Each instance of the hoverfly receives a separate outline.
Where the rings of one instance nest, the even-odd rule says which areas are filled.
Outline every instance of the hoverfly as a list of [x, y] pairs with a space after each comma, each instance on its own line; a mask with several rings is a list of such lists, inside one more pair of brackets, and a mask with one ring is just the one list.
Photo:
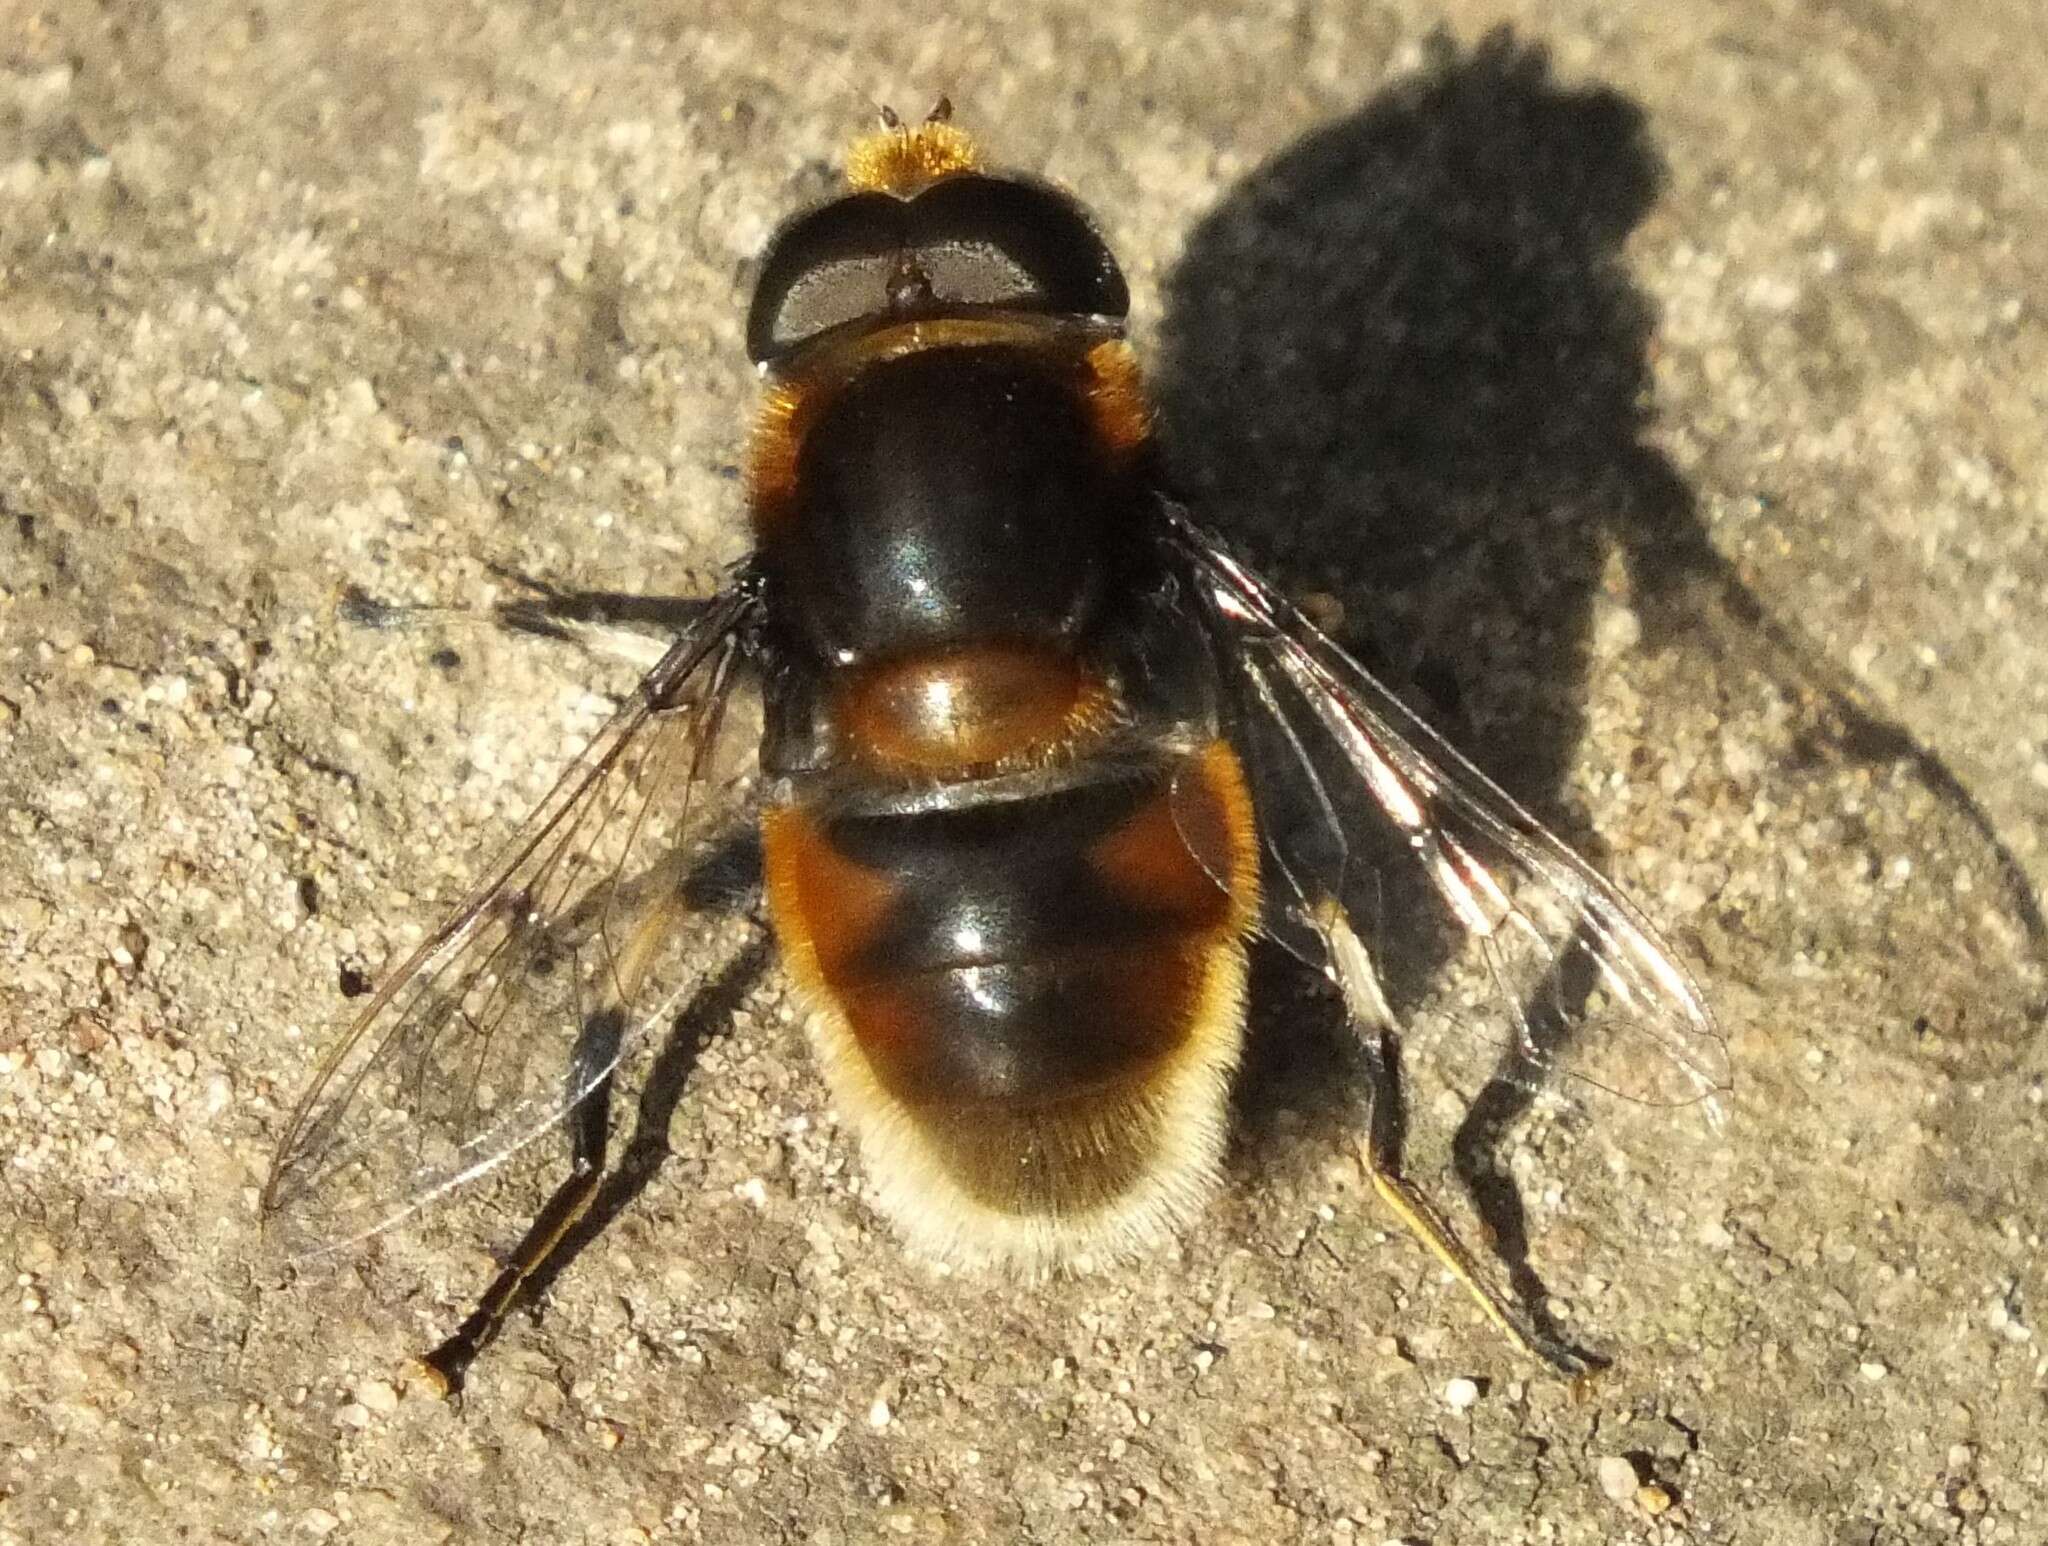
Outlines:
[[[604, 1167], [614, 1071], [675, 1014], [705, 928], [686, 878], [719, 833], [757, 828], [767, 915], [808, 1011], [815, 1056], [859, 1148], [877, 1206], [917, 1248], [944, 1258], [1041, 1270], [1128, 1253], [1189, 1221], [1216, 1182], [1254, 939], [1269, 938], [1324, 977], [1369, 1045], [1396, 1027], [1370, 944], [1374, 871], [1402, 866], [1481, 960], [1500, 1039], [1539, 1067], [1554, 1055], [1531, 1023], [1564, 976], [1583, 981], [1569, 1013], [1597, 1019], [1595, 1081], [1642, 1101], [1713, 1106], [1727, 1083], [1724, 1045], [1696, 986], [1636, 908], [1195, 522], [1166, 488], [1127, 322], [1125, 277], [1088, 214], [1047, 183], [989, 170], [942, 106], [921, 125], [886, 120], [849, 155], [848, 192], [785, 223], [767, 248], [746, 335], [766, 386], [748, 458], [754, 553], [680, 628], [665, 654], [454, 912], [381, 986], [323, 1061], [281, 1142], [262, 1202], [300, 1250], [325, 1251], [388, 1226], [566, 1121], [573, 1168], [469, 1319], [425, 1361], [451, 1389], [591, 1200]], [[1435, 1209], [1369, 1140], [1374, 1187], [1518, 1346], [1571, 1372], [1580, 1366], [1495, 1292]], [[743, 686], [760, 699], [758, 748], [743, 748], [732, 701]]]

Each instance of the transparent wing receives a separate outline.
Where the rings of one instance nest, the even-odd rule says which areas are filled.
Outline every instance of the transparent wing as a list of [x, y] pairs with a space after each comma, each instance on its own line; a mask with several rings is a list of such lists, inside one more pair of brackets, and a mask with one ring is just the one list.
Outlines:
[[720, 597], [670, 648], [623, 707], [566, 771], [479, 882], [428, 939], [389, 976], [323, 1060], [287, 1126], [262, 1197], [266, 1222], [290, 1256], [316, 1255], [387, 1227], [458, 1185], [486, 1172], [562, 1120], [688, 993], [685, 881], [696, 858], [747, 813], [753, 785], [720, 767], [729, 695], [755, 595], [744, 581]]
[[1716, 1123], [1730, 1082], [1726, 1045], [1696, 984], [1633, 904], [1267, 585], [1176, 512], [1168, 539], [1216, 649], [1230, 728], [1254, 789], [1264, 844], [1265, 930], [1288, 950], [1358, 998], [1360, 971], [1373, 972], [1370, 992], [1387, 1017], [1433, 1017], [1479, 1027], [1518, 1075], [1539, 1083], [1559, 1071], [1646, 1104], [1699, 1106]]

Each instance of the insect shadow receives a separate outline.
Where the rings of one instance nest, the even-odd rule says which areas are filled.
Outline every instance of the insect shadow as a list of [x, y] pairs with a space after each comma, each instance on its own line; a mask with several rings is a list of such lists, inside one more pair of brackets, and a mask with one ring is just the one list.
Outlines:
[[[1642, 108], [1611, 87], [1558, 83], [1545, 52], [1500, 29], [1469, 50], [1434, 38], [1421, 70], [1284, 150], [1233, 190], [1194, 230], [1167, 282], [1158, 393], [1170, 466], [1201, 517], [1294, 589], [1332, 591], [1345, 605], [1344, 644], [1399, 688], [1414, 687], [1477, 764], [1598, 865], [1601, 848], [1563, 794], [1585, 723], [1593, 601], [1613, 556], [1625, 563], [1646, 646], [1718, 649], [1731, 635], [1776, 678], [1796, 677], [1829, 745], [1807, 749], [1818, 760], [1903, 768], [1975, 832], [2037, 960], [2048, 935], [2023, 871], [1954, 774], [1899, 726], [1858, 704], [1844, 677], [1808, 659], [1710, 545], [1693, 493], [1674, 466], [1648, 443], [1653, 307], [1626, 270], [1623, 243], [1656, 202], [1666, 177]], [[1304, 1000], [1274, 993], [1257, 1012], [1238, 1103], [1249, 1115], [1273, 1104], [1310, 1109], [1317, 1127], [1356, 1126], [1360, 1079], [1371, 1076], [1338, 1022], [1297, 1017]], [[1527, 1257], [1527, 1216], [1499, 1153], [1535, 1082], [1513, 1052], [1504, 1054], [1453, 1138], [1453, 1161], [1525, 1306], [1545, 1301]], [[1446, 941], [1423, 925], [1389, 975], [1397, 1013], [1442, 966]], [[1591, 983], [1557, 982], [1546, 1000], [1581, 1003]], [[1570, 1019], [1552, 1019], [1537, 1036], [1568, 1036]]]

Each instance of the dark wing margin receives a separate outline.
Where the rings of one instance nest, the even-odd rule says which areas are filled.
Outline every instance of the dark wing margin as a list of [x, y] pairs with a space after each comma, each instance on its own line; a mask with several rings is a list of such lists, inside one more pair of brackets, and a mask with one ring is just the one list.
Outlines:
[[287, 1125], [261, 1199], [273, 1243], [292, 1258], [314, 1257], [391, 1226], [460, 1184], [483, 1174], [563, 1120], [691, 991], [683, 888], [691, 860], [747, 814], [753, 784], [720, 768], [727, 704], [758, 603], [756, 587], [744, 578], [725, 592], [679, 637], [608, 724], [577, 757], [463, 900], [383, 984], [323, 1059]]
[[[1518, 1073], [1542, 1084], [1556, 1071], [1645, 1105], [1697, 1107], [1716, 1125], [1731, 1087], [1727, 1046], [1695, 981], [1635, 905], [1242, 563], [1169, 505], [1165, 526], [1170, 559], [1213, 644], [1226, 721], [1254, 790], [1263, 843], [1264, 930], [1281, 945], [1357, 999], [1361, 941], [1376, 973], [1386, 970], [1377, 948], [1391, 930], [1423, 927], [1443, 965], [1464, 962], [1463, 985], [1432, 989], [1428, 1013], [1446, 1021], [1472, 1022]], [[1395, 993], [1405, 1011], [1420, 992]], [[1369, 996], [1387, 1004], [1376, 977]]]

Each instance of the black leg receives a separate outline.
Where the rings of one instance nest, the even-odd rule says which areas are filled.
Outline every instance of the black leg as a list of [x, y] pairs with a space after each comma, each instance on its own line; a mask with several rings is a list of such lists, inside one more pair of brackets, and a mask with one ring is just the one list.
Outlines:
[[619, 634], [638, 640], [667, 642], [698, 622], [715, 602], [715, 597], [642, 595], [604, 591], [567, 591], [495, 564], [489, 569], [524, 592], [485, 611], [454, 605], [386, 602], [353, 584], [343, 584], [332, 599], [336, 617], [352, 626], [386, 632], [433, 623], [486, 623], [517, 632], [603, 649], [610, 634], [612, 649], [619, 649]]
[[672, 1153], [669, 1136], [672, 1122], [702, 1047], [719, 1031], [728, 1026], [773, 959], [772, 948], [765, 938], [748, 946], [697, 992], [669, 1032], [650, 1068], [639, 1098], [632, 1132], [588, 1208], [570, 1227], [554, 1252], [528, 1278], [525, 1292], [530, 1300], [545, 1295], [570, 1262], [643, 1193]]
[[1316, 921], [1327, 939], [1349, 1017], [1367, 1052], [1370, 1071], [1366, 1137], [1360, 1147], [1360, 1161], [1376, 1193], [1407, 1229], [1466, 1291], [1488, 1320], [1521, 1352], [1544, 1363], [1577, 1383], [1592, 1373], [1593, 1363], [1532, 1323], [1488, 1280], [1480, 1265], [1460, 1241], [1440, 1208], [1401, 1174], [1400, 1151], [1404, 1125], [1398, 1082], [1397, 1045], [1392, 1016], [1371, 960], [1342, 911], [1333, 901], [1318, 908]]
[[[608, 1141], [612, 1076], [606, 1071], [570, 1116], [571, 1173], [544, 1205], [505, 1266], [455, 1332], [419, 1361], [443, 1398], [460, 1391], [470, 1363], [496, 1336], [504, 1321], [591, 1204], [604, 1174]], [[612, 1008], [592, 1016], [580, 1036], [571, 1058], [571, 1088], [582, 1088], [593, 1068], [611, 1068], [625, 1027], [622, 1013]]]
[[714, 597], [653, 596], [609, 591], [569, 591], [498, 564], [490, 564], [491, 572], [526, 593], [516, 599], [498, 603], [494, 610], [498, 622], [510, 629], [558, 639], [583, 640], [598, 631], [628, 632], [668, 640], [694, 624], [715, 601]]

